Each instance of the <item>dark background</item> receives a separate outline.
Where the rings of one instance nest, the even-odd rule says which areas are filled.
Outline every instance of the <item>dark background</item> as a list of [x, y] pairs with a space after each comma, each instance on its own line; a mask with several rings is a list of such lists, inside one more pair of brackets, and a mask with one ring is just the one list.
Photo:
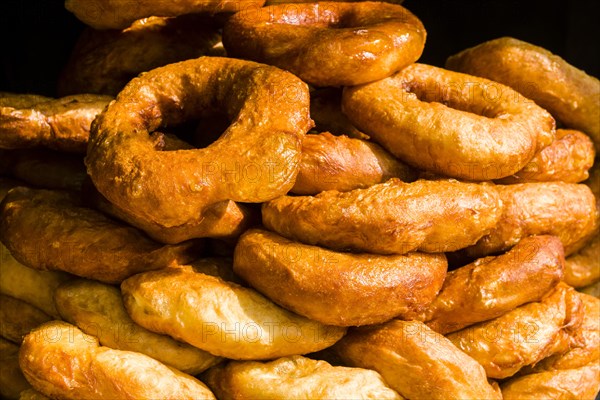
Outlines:
[[[428, 32], [427, 44], [421, 62], [442, 66], [447, 56], [486, 40], [504, 36], [512, 36], [546, 48], [594, 76], [600, 76], [600, 47], [596, 38], [600, 35], [598, 20], [600, 14], [596, 0], [568, 1], [549, 0], [541, 1], [497, 1], [405, 0], [404, 5], [422, 20]], [[16, 92], [29, 92], [53, 96], [58, 75], [84, 26], [70, 13], [64, 9], [63, 0], [0, 0], [1, 58], [0, 90]]]

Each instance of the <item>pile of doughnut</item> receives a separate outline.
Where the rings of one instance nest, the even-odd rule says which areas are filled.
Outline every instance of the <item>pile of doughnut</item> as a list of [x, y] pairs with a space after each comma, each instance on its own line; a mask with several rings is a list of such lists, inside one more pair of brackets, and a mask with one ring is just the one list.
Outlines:
[[32, 94], [0, 93], [0, 395], [10, 399], [592, 399], [600, 389], [600, 164], [593, 161], [600, 146], [600, 81], [538, 46], [508, 37], [488, 41], [450, 57], [444, 67], [419, 63], [427, 32], [418, 17], [396, 2], [315, 2], [274, 0], [166, 1], [66, 0], [64, 7], [89, 26], [78, 41], [59, 81], [59, 99]]

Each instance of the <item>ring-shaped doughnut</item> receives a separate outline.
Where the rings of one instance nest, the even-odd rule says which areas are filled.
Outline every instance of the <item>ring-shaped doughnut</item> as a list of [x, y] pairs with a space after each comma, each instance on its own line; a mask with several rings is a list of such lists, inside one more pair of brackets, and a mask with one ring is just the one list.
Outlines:
[[247, 231], [240, 239], [235, 249], [233, 267], [235, 272], [260, 292], [282, 306], [321, 323], [340, 326], [358, 326], [385, 322], [395, 317], [410, 318], [422, 311], [434, 300], [444, 281], [448, 262], [443, 254], [410, 253], [405, 255], [386, 255], [343, 253], [291, 241], [271, 232], [256, 229]]
[[384, 78], [414, 62], [420, 57], [425, 44], [426, 32], [420, 20], [401, 5], [377, 2], [339, 3], [333, 2], [286, 4], [271, 6], [249, 12], [235, 14], [225, 25], [223, 33], [223, 43], [229, 55], [267, 63], [291, 71], [305, 81], [316, 86], [354, 85]]
[[414, 64], [388, 78], [361, 86], [345, 88], [341, 107], [352, 123], [393, 154], [413, 166], [447, 176], [476, 181], [496, 179], [511, 175], [523, 168], [538, 151], [553, 142], [555, 134], [555, 121], [549, 113], [507, 86], [481, 78], [466, 75], [423, 64]]
[[[99, 192], [118, 207], [136, 217], [167, 228], [198, 224], [205, 218], [204, 212], [214, 204], [226, 200], [246, 202], [263, 202], [287, 193], [294, 183], [301, 155], [302, 139], [311, 126], [308, 87], [296, 77], [275, 67], [240, 60], [204, 57], [158, 68], [132, 80], [93, 124], [86, 162], [88, 173]], [[226, 113], [232, 123], [219, 139], [204, 149], [166, 151], [149, 135], [162, 126], [178, 124], [188, 119], [216, 112], [216, 110]], [[191, 230], [188, 238], [200, 236]]]
[[486, 78], [499, 82], [511, 87], [549, 111], [555, 118], [569, 128], [579, 129], [590, 135], [596, 146], [596, 150], [600, 152], [600, 80], [569, 64], [565, 60], [543, 48], [509, 37], [504, 37], [489, 41], [463, 51], [449, 58], [445, 64], [448, 69]]

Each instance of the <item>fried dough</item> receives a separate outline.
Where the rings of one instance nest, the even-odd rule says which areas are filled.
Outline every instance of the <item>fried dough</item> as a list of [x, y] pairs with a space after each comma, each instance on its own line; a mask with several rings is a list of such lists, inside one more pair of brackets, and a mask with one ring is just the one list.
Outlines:
[[326, 191], [314, 196], [284, 196], [262, 204], [263, 225], [285, 237], [308, 244], [322, 246], [334, 249], [346, 249], [383, 254], [401, 254], [416, 250], [428, 252], [443, 252], [457, 250], [474, 243], [493, 229], [498, 221], [502, 212], [502, 204], [494, 186], [452, 181], [431, 181], [421, 180], [411, 183], [404, 183], [392, 177], [388, 182], [371, 186], [366, 189], [356, 189], [349, 192]]
[[121, 285], [125, 306], [132, 319], [145, 328], [155, 332], [166, 334], [216, 355], [233, 359], [248, 360], [268, 359], [317, 351], [330, 346], [342, 337], [345, 332], [344, 328], [323, 325], [283, 309], [253, 290], [215, 277], [195, 272], [192, 267], [179, 267], [138, 274], [124, 281]]
[[36, 307], [29, 304], [22, 300], [0, 293], [0, 336], [17, 344], [21, 343], [24, 336], [30, 332], [34, 328], [42, 324], [51, 320], [52, 318], [44, 312]]

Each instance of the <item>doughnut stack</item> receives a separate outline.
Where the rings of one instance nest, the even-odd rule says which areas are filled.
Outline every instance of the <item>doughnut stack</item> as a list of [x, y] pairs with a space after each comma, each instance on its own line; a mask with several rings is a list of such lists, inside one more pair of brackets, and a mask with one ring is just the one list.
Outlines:
[[511, 38], [494, 39], [450, 57], [444, 67], [418, 63], [426, 42], [426, 29], [416, 15], [395, 2], [221, 1], [153, 1], [138, 2], [66, 0], [65, 7], [87, 25], [59, 80], [59, 99], [30, 94], [0, 93], [0, 322], [1, 396], [11, 399], [349, 399], [593, 399], [600, 390], [600, 171], [594, 155], [600, 148], [600, 81], [540, 47]]

